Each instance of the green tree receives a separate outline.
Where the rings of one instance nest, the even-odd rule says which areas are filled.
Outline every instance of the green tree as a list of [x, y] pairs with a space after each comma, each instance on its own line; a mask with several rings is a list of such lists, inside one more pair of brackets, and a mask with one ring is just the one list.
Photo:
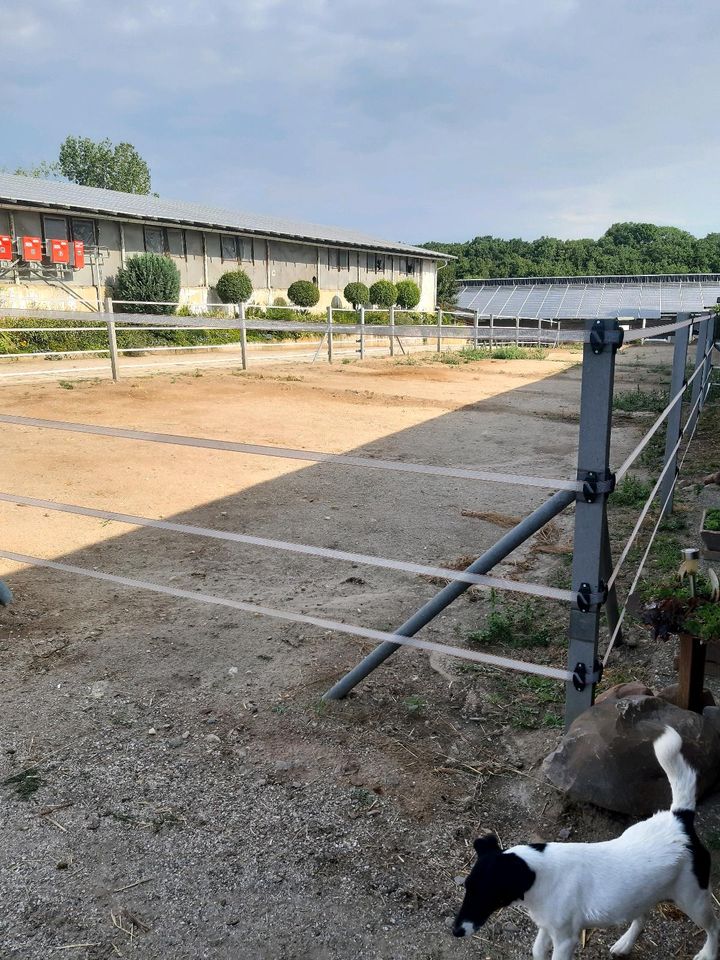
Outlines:
[[125, 267], [118, 270], [113, 287], [113, 298], [122, 301], [140, 301], [145, 303], [122, 305], [122, 312], [169, 314], [174, 313], [179, 299], [180, 285], [180, 275], [176, 266], [169, 257], [151, 253], [146, 253], [129, 258]]
[[122, 142], [114, 145], [108, 138], [98, 142], [86, 137], [68, 136], [60, 147], [57, 169], [67, 179], [77, 184], [137, 194], [149, 194], [151, 190], [151, 181], [149, 167], [132, 144]]
[[360, 306], [369, 302], [369, 292], [368, 288], [364, 283], [358, 282], [351, 282], [346, 285], [343, 292], [345, 299], [356, 309]]
[[288, 289], [288, 297], [296, 306], [305, 307], [313, 307], [319, 302], [320, 294], [317, 285], [309, 281], [300, 280], [292, 283]]
[[451, 309], [457, 306], [457, 300], [456, 267], [452, 264], [439, 268], [437, 275], [437, 290], [436, 299], [439, 306], [445, 309]]
[[369, 289], [369, 302], [382, 309], [387, 309], [397, 302], [397, 288], [391, 281], [385, 280], [377, 280]]
[[236, 303], [245, 302], [250, 299], [253, 291], [252, 283], [247, 273], [241, 270], [229, 271], [223, 274], [216, 283], [216, 291], [222, 303]]
[[397, 303], [400, 308], [410, 310], [414, 309], [419, 303], [421, 296], [420, 287], [412, 280], [408, 279], [399, 281], [396, 286], [397, 296]]

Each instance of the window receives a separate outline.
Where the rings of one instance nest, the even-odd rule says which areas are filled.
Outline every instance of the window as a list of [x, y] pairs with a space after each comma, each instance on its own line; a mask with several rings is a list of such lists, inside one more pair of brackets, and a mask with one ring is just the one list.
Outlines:
[[63, 217], [44, 216], [43, 219], [43, 224], [45, 239], [55, 239], [68, 240], [67, 218]]
[[405, 272], [409, 275], [414, 275], [416, 271], [416, 260], [407, 259], [405, 263]]
[[367, 253], [367, 271], [373, 273], [385, 273], [385, 256], [375, 253]]
[[328, 269], [349, 270], [349, 251], [332, 248], [328, 248]]
[[72, 240], [83, 242], [86, 248], [95, 245], [96, 241], [95, 234], [95, 225], [94, 221], [88, 219], [72, 218], [71, 222]]
[[150, 227], [146, 226], [144, 230], [145, 248], [146, 252], [164, 255], [166, 251], [166, 241], [165, 232], [162, 227]]
[[237, 261], [238, 257], [236, 238], [230, 235], [221, 235], [221, 252], [222, 260], [232, 260]]
[[252, 238], [242, 237], [244, 238], [238, 238], [238, 246], [240, 247], [241, 257], [242, 261], [254, 262], [254, 251]]
[[184, 230], [173, 228], [166, 228], [166, 250], [170, 255], [178, 257], [185, 257]]

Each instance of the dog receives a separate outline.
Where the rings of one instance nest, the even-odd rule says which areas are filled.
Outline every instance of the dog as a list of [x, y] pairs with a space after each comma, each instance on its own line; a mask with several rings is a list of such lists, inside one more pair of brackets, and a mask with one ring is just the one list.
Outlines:
[[583, 929], [631, 925], [609, 950], [614, 957], [630, 954], [643, 929], [647, 913], [660, 901], [673, 901], [707, 936], [703, 947], [693, 960], [717, 960], [719, 924], [713, 909], [709, 885], [711, 858], [697, 836], [694, 825], [698, 776], [681, 754], [682, 739], [674, 729], [668, 727], [654, 743], [655, 754], [669, 781], [672, 792], [672, 807], [632, 826], [616, 839], [597, 843], [539, 843], [517, 846], [503, 852], [495, 836], [485, 836], [475, 841], [476, 860], [465, 882], [466, 892], [452, 931], [457, 938], [475, 934], [495, 911], [518, 902], [539, 928], [532, 952], [533, 960], [545, 960], [552, 945], [552, 960], [571, 960]]

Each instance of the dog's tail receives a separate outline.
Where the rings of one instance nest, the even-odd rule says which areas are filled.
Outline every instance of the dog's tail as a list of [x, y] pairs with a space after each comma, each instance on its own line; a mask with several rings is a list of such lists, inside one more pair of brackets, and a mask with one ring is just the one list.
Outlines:
[[671, 811], [694, 811], [696, 807], [697, 777], [696, 771], [690, 766], [681, 753], [682, 739], [676, 730], [668, 726], [663, 733], [654, 743], [655, 754], [669, 781], [672, 793]]

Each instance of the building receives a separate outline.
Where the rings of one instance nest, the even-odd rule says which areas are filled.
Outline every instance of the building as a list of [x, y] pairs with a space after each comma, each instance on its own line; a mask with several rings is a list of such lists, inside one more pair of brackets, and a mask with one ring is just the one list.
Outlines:
[[[285, 295], [294, 280], [316, 281], [321, 293], [320, 306], [342, 305], [345, 284], [357, 280], [370, 285], [379, 279], [413, 279], [421, 289], [420, 310], [432, 310], [435, 305], [437, 267], [450, 258], [436, 252], [401, 243], [376, 239], [352, 230], [303, 223], [201, 205], [0, 173], [0, 306], [79, 305], [94, 309], [112, 292], [112, 279], [132, 255], [148, 252], [167, 254], [181, 271], [181, 302], [200, 306], [218, 301], [213, 286], [225, 271], [243, 269], [250, 277], [254, 286], [253, 303], [268, 304]], [[50, 247], [52, 241], [69, 241], [70, 263], [51, 262], [51, 256], [68, 257], [68, 247], [63, 242]], [[74, 270], [72, 247], [76, 242], [83, 267]]]

